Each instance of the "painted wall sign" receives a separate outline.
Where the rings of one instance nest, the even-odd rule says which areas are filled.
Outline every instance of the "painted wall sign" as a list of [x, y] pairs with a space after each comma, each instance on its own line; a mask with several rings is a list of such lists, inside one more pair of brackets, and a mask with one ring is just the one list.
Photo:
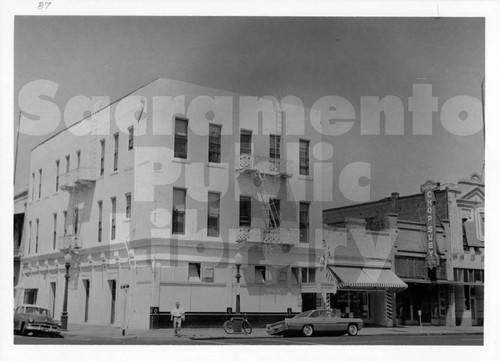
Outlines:
[[431, 269], [439, 266], [439, 257], [437, 253], [436, 230], [436, 215], [435, 198], [434, 191], [439, 188], [439, 184], [435, 182], [431, 181], [427, 181], [424, 185], [421, 186], [421, 191], [424, 193], [426, 218], [426, 236], [427, 258], [427, 267]]

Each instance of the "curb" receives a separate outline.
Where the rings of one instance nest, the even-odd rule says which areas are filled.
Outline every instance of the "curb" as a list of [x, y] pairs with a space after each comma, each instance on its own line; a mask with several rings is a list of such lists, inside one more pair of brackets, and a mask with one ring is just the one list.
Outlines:
[[[446, 332], [439, 333], [435, 332], [433, 333], [402, 333], [400, 334], [392, 333], [369, 334], [365, 335], [358, 332], [358, 336], [372, 337], [379, 336], [428, 336], [451, 335], [484, 335], [484, 332], [454, 332], [450, 333]], [[270, 336], [232, 336], [224, 337], [226, 336], [203, 337], [189, 337], [189, 339], [196, 340], [206, 340], [229, 339], [261, 339], [280, 338], [284, 338], [281, 336]], [[342, 337], [347, 335], [339, 335], [338, 337]]]

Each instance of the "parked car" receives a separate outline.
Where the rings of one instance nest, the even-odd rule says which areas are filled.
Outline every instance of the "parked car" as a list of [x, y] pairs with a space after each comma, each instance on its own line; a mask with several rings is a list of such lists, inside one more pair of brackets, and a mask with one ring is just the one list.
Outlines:
[[60, 323], [52, 319], [51, 314], [49, 309], [33, 305], [26, 305], [17, 306], [14, 312], [14, 331], [23, 335], [27, 335], [31, 333], [36, 334], [45, 334], [53, 337], [60, 334]]
[[292, 318], [287, 318], [282, 321], [266, 325], [267, 333], [271, 335], [286, 335], [301, 334], [308, 337], [319, 334], [347, 334], [350, 336], [356, 336], [363, 326], [363, 321], [358, 318], [346, 318], [338, 317], [329, 310], [312, 310], [300, 313]]

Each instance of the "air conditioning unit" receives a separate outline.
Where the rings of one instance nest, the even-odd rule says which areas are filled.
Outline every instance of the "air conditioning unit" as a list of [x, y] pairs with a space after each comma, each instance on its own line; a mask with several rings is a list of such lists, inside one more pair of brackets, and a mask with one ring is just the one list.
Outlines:
[[203, 267], [202, 270], [202, 278], [206, 281], [212, 282], [214, 279], [214, 267]]

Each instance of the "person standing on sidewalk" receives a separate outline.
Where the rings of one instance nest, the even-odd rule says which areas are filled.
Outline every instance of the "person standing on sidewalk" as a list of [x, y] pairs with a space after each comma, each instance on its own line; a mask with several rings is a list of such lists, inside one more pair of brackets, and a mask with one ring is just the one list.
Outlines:
[[184, 319], [184, 313], [185, 313], [182, 307], [180, 307], [180, 303], [177, 301], [174, 308], [172, 309], [171, 314], [171, 321], [173, 321], [173, 324], [175, 335], [176, 336], [180, 337], [181, 326]]

